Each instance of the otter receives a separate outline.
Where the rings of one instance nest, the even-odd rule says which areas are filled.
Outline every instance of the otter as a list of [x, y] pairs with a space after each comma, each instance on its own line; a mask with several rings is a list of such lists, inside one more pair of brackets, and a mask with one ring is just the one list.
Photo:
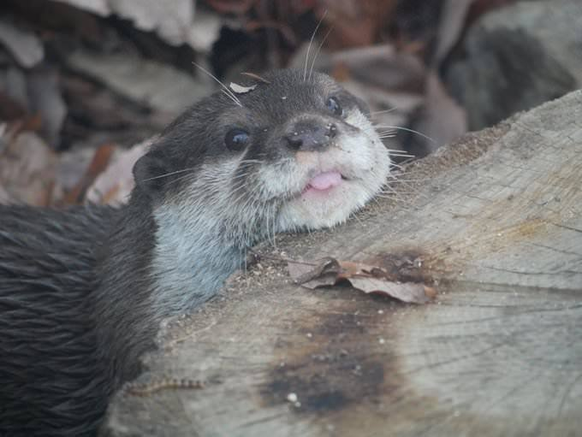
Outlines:
[[391, 158], [370, 121], [366, 105], [322, 72], [306, 76], [303, 71], [281, 70], [267, 74], [260, 80], [245, 77], [240, 87], [227, 88], [195, 104], [170, 124], [133, 168], [135, 186], [127, 204], [121, 207], [89, 205], [50, 210], [16, 205], [0, 206], [0, 436], [95, 436], [113, 392], [140, 373], [140, 357], [154, 346], [154, 338], [163, 319], [194, 309], [215, 294], [228, 277], [242, 266], [247, 248], [278, 233], [330, 227], [343, 222], [382, 189], [391, 171]]

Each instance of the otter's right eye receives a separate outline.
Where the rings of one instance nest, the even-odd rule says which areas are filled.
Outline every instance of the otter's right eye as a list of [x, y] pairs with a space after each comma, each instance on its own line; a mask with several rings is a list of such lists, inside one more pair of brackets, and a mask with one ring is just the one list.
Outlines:
[[326, 105], [329, 111], [336, 115], [340, 117], [343, 117], [344, 113], [343, 109], [340, 104], [337, 98], [333, 97], [331, 97], [326, 101]]
[[241, 150], [248, 144], [249, 140], [249, 133], [241, 129], [234, 128], [230, 130], [225, 137], [225, 144], [230, 150], [237, 151]]

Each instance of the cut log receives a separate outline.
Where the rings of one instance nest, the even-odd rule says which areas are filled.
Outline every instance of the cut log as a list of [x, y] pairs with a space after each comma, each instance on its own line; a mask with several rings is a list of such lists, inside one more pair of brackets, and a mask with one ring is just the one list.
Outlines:
[[[382, 199], [345, 225], [330, 231], [279, 237], [276, 246], [259, 249], [264, 258], [244, 276], [233, 280], [226, 291], [196, 313], [168, 325], [161, 350], [146, 357], [149, 370], [114, 400], [106, 427], [112, 436], [250, 436], [254, 437], [317, 436], [574, 436], [582, 430], [582, 135], [582, 92], [575, 92], [477, 134], [471, 134], [410, 167], [393, 186], [396, 192], [392, 200]], [[364, 262], [411, 255], [420, 263], [423, 274], [439, 291], [435, 303], [424, 305], [403, 304], [381, 296], [366, 295], [346, 287], [309, 290], [293, 284], [278, 257], [306, 261], [329, 257]]]

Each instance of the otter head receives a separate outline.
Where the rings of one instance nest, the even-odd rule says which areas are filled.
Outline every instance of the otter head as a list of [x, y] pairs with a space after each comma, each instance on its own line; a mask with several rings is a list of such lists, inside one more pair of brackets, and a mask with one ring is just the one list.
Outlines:
[[148, 154], [137, 163], [134, 171], [138, 189], [148, 194], [155, 206], [172, 204], [181, 214], [194, 220], [217, 221], [215, 232], [228, 236], [243, 235], [246, 243], [274, 232], [327, 227], [341, 223], [379, 192], [389, 173], [392, 160], [368, 118], [368, 112], [364, 104], [325, 74], [314, 74], [306, 80], [302, 71], [282, 70], [267, 74], [262, 81], [245, 79], [240, 87], [234, 87], [228, 92], [218, 93], [198, 103], [169, 126]]

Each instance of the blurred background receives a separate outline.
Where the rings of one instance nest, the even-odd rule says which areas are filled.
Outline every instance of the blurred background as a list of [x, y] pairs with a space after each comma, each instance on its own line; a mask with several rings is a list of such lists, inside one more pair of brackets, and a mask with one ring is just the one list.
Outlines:
[[131, 167], [157, 133], [186, 107], [217, 89], [217, 84], [192, 63], [200, 64], [227, 84], [237, 81], [241, 72], [260, 73], [273, 68], [311, 68], [328, 73], [369, 104], [374, 120], [384, 131], [393, 130], [395, 136], [386, 140], [387, 148], [404, 150], [417, 159], [469, 132], [491, 126], [517, 113], [582, 87], [582, 0], [75, 0], [2, 0], [0, 7], [0, 202], [24, 202], [36, 205], [61, 205], [88, 201], [113, 203], [123, 201], [132, 186]]

